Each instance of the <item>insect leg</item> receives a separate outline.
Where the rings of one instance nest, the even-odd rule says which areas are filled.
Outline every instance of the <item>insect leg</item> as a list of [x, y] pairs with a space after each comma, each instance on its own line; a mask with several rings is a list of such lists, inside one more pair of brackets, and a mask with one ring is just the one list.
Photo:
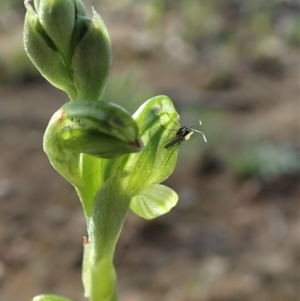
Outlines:
[[168, 162], [172, 155], [179, 147], [181, 143], [182, 142], [179, 142], [171, 153], [169, 157], [168, 158], [167, 162], [165, 164], [166, 166]]
[[180, 127], [182, 126], [177, 122], [172, 119], [169, 114], [167, 114], [168, 116], [171, 120], [172, 121]]

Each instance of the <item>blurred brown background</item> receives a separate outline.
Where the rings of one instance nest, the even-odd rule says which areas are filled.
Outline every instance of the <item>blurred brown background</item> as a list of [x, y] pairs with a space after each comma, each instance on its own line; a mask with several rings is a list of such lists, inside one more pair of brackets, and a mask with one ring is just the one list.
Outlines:
[[[129, 0], [101, 1], [85, 1], [87, 8], [93, 5], [102, 16], [111, 35], [114, 59], [112, 72], [103, 98], [122, 105], [133, 113], [146, 99], [158, 94], [165, 94], [171, 97], [180, 113], [182, 125], [191, 125], [201, 118], [208, 143], [204, 143], [201, 135], [194, 134], [191, 140], [181, 145], [179, 162], [173, 175], [166, 182], [179, 193], [180, 199], [177, 207], [165, 216], [149, 222], [129, 214], [118, 245], [115, 259], [122, 301], [300, 301], [300, 166], [299, 145], [300, 99], [300, 2], [296, 0], [223, 0], [149, 0], [143, 1]], [[56, 293], [79, 301], [84, 300], [81, 278], [82, 237], [85, 233], [85, 226], [80, 204], [71, 186], [54, 171], [42, 149], [42, 137], [50, 116], [68, 99], [64, 93], [54, 88], [41, 77], [24, 53], [22, 42], [22, 28], [25, 11], [22, 1], [0, 1], [0, 262], [0, 301], [29, 301], [33, 296], [43, 293]]]

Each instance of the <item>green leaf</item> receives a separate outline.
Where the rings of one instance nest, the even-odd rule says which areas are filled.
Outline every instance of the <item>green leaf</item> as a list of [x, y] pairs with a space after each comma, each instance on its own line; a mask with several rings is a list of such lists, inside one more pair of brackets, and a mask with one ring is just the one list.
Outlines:
[[168, 212], [176, 205], [178, 200], [178, 196], [176, 192], [170, 188], [166, 186], [159, 184], [151, 184], [142, 188], [134, 198], [132, 199], [130, 207], [132, 211], [141, 217], [147, 219], [152, 219], [162, 215]]

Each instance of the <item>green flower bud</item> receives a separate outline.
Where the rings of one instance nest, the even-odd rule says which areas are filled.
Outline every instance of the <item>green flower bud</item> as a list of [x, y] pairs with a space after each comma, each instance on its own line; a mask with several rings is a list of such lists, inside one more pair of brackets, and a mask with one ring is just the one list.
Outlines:
[[102, 93], [108, 75], [110, 70], [111, 62], [111, 48], [109, 35], [103, 22], [99, 14], [93, 9], [93, 17], [91, 21], [86, 18], [77, 17], [77, 22], [78, 28], [76, 25], [74, 32], [74, 36], [80, 36], [82, 27], [87, 26], [88, 29], [77, 44], [75, 38], [74, 44], [76, 44], [73, 54], [72, 62], [72, 66], [74, 78], [74, 84], [77, 91], [77, 99], [99, 99]]
[[109, 36], [105, 26], [100, 16], [93, 9], [93, 18], [91, 19], [86, 16], [85, 8], [80, 0], [46, 0], [34, 1], [35, 10], [31, 5], [29, 0], [25, 0], [25, 6], [27, 10], [24, 28], [24, 43], [25, 49], [29, 57], [44, 77], [55, 86], [65, 91], [69, 96], [71, 100], [80, 99], [90, 99], [95, 100], [99, 99], [109, 72], [111, 63], [111, 49]]
[[39, 19], [40, 23], [43, 29], [48, 37], [53, 43], [57, 50], [62, 56], [66, 62], [70, 63], [71, 59], [71, 49], [70, 47], [75, 20], [75, 6], [73, 0], [66, 0], [60, 1], [56, 0], [38, 1], [37, 12]]
[[41, 24], [39, 16], [27, 0], [25, 4], [27, 11], [24, 26], [24, 46], [28, 56], [36, 67], [47, 80], [53, 85], [60, 89], [64, 90], [69, 96], [72, 99], [76, 98], [77, 93], [72, 81], [72, 72], [64, 60], [62, 53], [58, 52], [57, 47], [44, 30]]
[[72, 102], [68, 102], [52, 116], [44, 136], [44, 149], [55, 169], [59, 172], [70, 182], [77, 187], [81, 187], [81, 178], [78, 166], [81, 152], [87, 154], [101, 158], [115, 158], [130, 153], [138, 152], [142, 150], [143, 146], [139, 136], [137, 124], [127, 111], [117, 105], [103, 101], [94, 101], [80, 100]]

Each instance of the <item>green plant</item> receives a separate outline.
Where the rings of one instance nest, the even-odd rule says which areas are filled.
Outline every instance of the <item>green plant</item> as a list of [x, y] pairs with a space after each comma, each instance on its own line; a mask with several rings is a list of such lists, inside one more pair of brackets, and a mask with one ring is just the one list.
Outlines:
[[[133, 116], [120, 106], [100, 99], [110, 69], [111, 53], [109, 36], [101, 17], [94, 10], [92, 19], [87, 17], [85, 9], [80, 0], [35, 0], [33, 7], [29, 1], [24, 1], [27, 11], [24, 28], [24, 43], [27, 54], [40, 72], [50, 83], [66, 92], [70, 99], [51, 118], [44, 136], [44, 150], [54, 168], [73, 185], [79, 195], [86, 221], [88, 237], [84, 246], [83, 273], [84, 294], [92, 301], [118, 301], [117, 282], [113, 262], [115, 247], [129, 208], [138, 215], [146, 219], [151, 219], [166, 213], [177, 203], [178, 197], [173, 190], [159, 183], [165, 180], [172, 172], [176, 164], [178, 149], [171, 155], [164, 147], [173, 135], [177, 126], [173, 121], [179, 118], [171, 100], [165, 96], [157, 96], [150, 99], [140, 106]], [[37, 301], [71, 301], [65, 298], [54, 295], [39, 295], [32, 300]]]

